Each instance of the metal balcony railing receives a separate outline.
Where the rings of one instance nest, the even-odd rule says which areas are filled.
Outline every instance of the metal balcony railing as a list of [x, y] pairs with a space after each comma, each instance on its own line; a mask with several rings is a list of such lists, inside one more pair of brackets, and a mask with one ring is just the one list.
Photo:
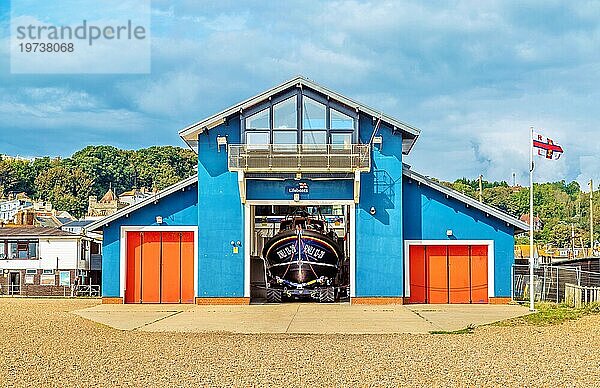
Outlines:
[[259, 172], [342, 172], [369, 171], [371, 165], [370, 146], [365, 144], [335, 145], [330, 144], [316, 145], [279, 144], [275, 145], [242, 144], [242, 145], [228, 145], [228, 167], [230, 171]]

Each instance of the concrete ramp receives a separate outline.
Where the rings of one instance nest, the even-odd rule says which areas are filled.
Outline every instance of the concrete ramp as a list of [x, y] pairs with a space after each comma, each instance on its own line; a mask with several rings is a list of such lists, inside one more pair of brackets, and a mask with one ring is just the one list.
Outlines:
[[462, 329], [470, 325], [478, 326], [528, 314], [528, 308], [517, 305], [394, 305], [373, 306], [342, 304], [320, 304], [291, 303], [285, 304], [230, 306], [160, 305], [101, 305], [73, 312], [82, 317], [121, 330], [135, 330], [151, 332], [187, 332], [191, 333], [224, 332], [252, 334], [389, 334], [403, 333], [424, 334], [434, 331], [452, 331]]

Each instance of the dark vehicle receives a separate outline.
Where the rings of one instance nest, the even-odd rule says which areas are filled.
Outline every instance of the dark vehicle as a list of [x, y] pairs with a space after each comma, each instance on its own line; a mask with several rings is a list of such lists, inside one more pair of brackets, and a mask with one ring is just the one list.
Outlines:
[[280, 302], [283, 297], [300, 299], [308, 297], [323, 302], [334, 302], [340, 288], [339, 273], [344, 257], [341, 240], [334, 231], [328, 229], [326, 220], [322, 217], [311, 215], [302, 210], [298, 210], [289, 215], [281, 222], [279, 232], [265, 243], [263, 250], [267, 275], [267, 301], [272, 302]]

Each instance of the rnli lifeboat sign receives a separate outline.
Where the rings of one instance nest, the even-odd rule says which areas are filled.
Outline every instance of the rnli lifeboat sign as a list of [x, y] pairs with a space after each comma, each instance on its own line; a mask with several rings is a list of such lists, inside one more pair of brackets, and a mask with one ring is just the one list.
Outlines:
[[287, 186], [286, 185], [285, 190], [287, 194], [309, 194], [309, 187], [307, 183], [303, 182], [299, 182], [296, 186]]

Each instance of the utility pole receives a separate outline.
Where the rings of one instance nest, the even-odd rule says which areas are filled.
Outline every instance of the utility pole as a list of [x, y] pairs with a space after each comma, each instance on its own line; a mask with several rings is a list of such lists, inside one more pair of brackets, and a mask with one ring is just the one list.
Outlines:
[[593, 219], [593, 181], [591, 178], [589, 183], [590, 185], [590, 248], [592, 249], [592, 253], [593, 253], [594, 243], [594, 229], [593, 224], [594, 226]]
[[478, 178], [479, 182], [479, 202], [483, 202], [482, 195], [482, 181], [483, 175], [480, 174]]

